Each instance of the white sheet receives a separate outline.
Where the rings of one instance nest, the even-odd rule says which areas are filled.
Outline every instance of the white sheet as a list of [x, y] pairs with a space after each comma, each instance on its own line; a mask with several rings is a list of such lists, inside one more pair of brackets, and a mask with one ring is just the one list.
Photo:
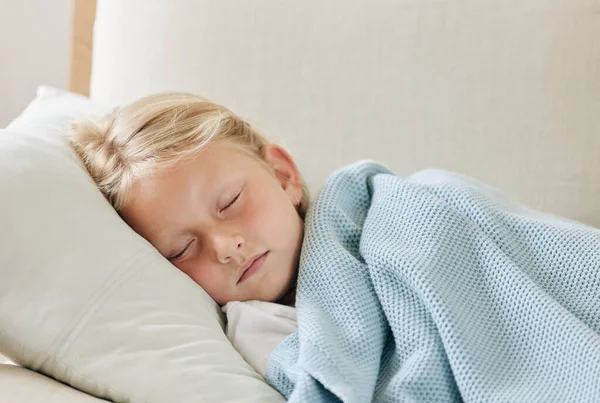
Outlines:
[[297, 330], [296, 308], [273, 303], [258, 301], [249, 301], [245, 302], [233, 301], [222, 307], [227, 316], [227, 324], [226, 333], [233, 346], [254, 369], [264, 377], [266, 376], [266, 367], [270, 354], [283, 339]]

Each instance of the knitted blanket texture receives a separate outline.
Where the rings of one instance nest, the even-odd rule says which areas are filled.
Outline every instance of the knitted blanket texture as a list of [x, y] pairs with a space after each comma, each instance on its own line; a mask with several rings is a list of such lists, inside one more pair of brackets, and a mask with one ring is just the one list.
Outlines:
[[538, 212], [515, 203], [499, 191], [474, 179], [441, 170], [426, 170], [405, 178], [398, 177], [376, 162], [359, 162], [333, 173], [307, 213], [297, 292], [298, 332], [287, 337], [270, 356], [266, 380], [292, 402], [596, 402], [600, 402], [600, 230], [570, 220]]

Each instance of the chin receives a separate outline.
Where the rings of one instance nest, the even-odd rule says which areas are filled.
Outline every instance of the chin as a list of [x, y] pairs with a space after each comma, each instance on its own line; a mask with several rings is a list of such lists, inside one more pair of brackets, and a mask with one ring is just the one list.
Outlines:
[[256, 299], [268, 302], [277, 302], [288, 295], [291, 291], [295, 291], [297, 272], [290, 273], [281, 271], [276, 273], [272, 272], [260, 279], [260, 290], [256, 293], [257, 297]]
[[296, 284], [296, 276], [293, 276], [286, 284], [277, 295], [271, 302], [275, 302], [280, 301], [285, 299], [284, 304], [288, 305], [288, 302], [295, 300]]

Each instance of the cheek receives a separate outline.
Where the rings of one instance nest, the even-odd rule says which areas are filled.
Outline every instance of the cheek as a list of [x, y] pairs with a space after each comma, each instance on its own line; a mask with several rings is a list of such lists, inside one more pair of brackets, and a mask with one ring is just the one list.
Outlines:
[[214, 269], [213, 265], [201, 255], [194, 258], [176, 265], [177, 268], [187, 275], [198, 284], [210, 293], [212, 289], [219, 286], [218, 281], [218, 276], [215, 276], [212, 272]]
[[290, 238], [296, 230], [298, 218], [295, 209], [283, 191], [267, 194], [258, 201], [252, 210], [246, 216], [246, 225], [248, 232], [262, 239], [260, 240], [271, 243], [263, 246], [271, 247], [280, 246], [289, 247]]
[[264, 188], [259, 190], [255, 193], [256, 197], [248, 204], [248, 208], [244, 215], [245, 215], [247, 223], [255, 228], [264, 229], [273, 227], [274, 224], [281, 223], [281, 219], [285, 216], [286, 198], [287, 197], [284, 192], [279, 189], [268, 188]]

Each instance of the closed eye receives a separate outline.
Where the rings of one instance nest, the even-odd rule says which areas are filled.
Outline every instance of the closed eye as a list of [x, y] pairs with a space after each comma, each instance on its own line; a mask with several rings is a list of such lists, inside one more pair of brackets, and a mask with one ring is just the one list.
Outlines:
[[234, 204], [239, 198], [241, 194], [241, 192], [239, 192], [232, 200], [228, 205], [224, 207], [221, 211], [222, 212], [226, 210]]
[[182, 251], [173, 256], [166, 258], [170, 261], [175, 261], [183, 257], [194, 241], [193, 239], [192, 241], [190, 241]]

